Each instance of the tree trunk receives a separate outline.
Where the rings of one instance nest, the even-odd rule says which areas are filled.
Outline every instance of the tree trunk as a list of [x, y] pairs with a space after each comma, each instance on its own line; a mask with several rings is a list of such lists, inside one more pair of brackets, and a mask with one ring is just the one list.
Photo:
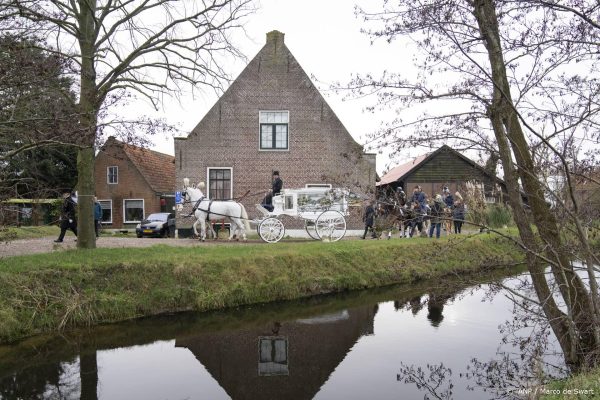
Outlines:
[[97, 400], [98, 398], [97, 394], [98, 376], [97, 355], [95, 350], [92, 354], [80, 355], [80, 364], [81, 400]]
[[[552, 326], [560, 342], [566, 340], [570, 345], [570, 349], [563, 348], [566, 361], [576, 369], [586, 365], [586, 357], [595, 353], [599, 346], [595, 333], [595, 311], [585, 286], [574, 270], [570, 262], [570, 256], [564, 246], [560, 236], [558, 223], [545, 201], [543, 187], [537, 178], [531, 153], [511, 97], [510, 90], [499, 32], [494, 0], [474, 0], [474, 13], [486, 47], [491, 68], [494, 97], [494, 109], [497, 121], [493, 121], [494, 131], [499, 143], [503, 141], [510, 144], [508, 152], [514, 155], [520, 178], [527, 196], [533, 219], [543, 243], [546, 257], [550, 262], [551, 269], [567, 308], [568, 326], [568, 334], [560, 327]], [[511, 154], [505, 154], [502, 160], [505, 171], [513, 168]], [[528, 236], [529, 232], [522, 232], [522, 229], [529, 230], [523, 224], [519, 224], [520, 237]], [[534, 284], [539, 295], [541, 281], [534, 279]], [[539, 273], [538, 268], [534, 265], [530, 265], [530, 273]], [[512, 199], [511, 204], [522, 209], [522, 205], [517, 205]], [[547, 317], [551, 322], [554, 316], [547, 313]], [[539, 300], [545, 303], [547, 299], [543, 297]], [[567, 334], [567, 339], [559, 337]], [[500, 120], [503, 127], [497, 126]], [[548, 286], [544, 278], [543, 285]]]
[[95, 22], [96, 0], [79, 0], [79, 7], [80, 11], [79, 20], [80, 31], [78, 39], [81, 52], [81, 82], [79, 107], [82, 141], [83, 147], [79, 150], [77, 166], [78, 170], [78, 190], [79, 194], [78, 211], [78, 247], [88, 249], [96, 247], [96, 239], [95, 235], [93, 201], [95, 189], [94, 174], [94, 147], [96, 139], [98, 108], [100, 103], [96, 83], [96, 75], [94, 62], [95, 48]]

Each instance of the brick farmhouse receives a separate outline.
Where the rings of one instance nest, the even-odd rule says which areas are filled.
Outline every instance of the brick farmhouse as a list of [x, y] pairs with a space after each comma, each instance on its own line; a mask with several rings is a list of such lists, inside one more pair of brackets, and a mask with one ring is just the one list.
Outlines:
[[172, 211], [174, 203], [175, 175], [174, 157], [169, 155], [127, 144], [110, 137], [97, 155], [95, 161], [95, 193], [103, 209], [103, 216], [102, 223], [106, 228], [121, 229], [132, 229], [150, 213]]
[[[213, 200], [222, 199], [241, 198], [251, 218], [258, 215], [254, 205], [260, 202], [271, 185], [273, 171], [279, 171], [284, 182], [284, 188], [302, 188], [309, 184], [331, 184], [335, 187], [345, 187], [358, 194], [374, 192], [376, 175], [374, 154], [365, 154], [362, 147], [354, 140], [284, 43], [284, 34], [277, 31], [268, 32], [266, 43], [234, 82], [186, 138], [176, 138], [174, 150], [177, 188], [181, 188], [183, 178], [188, 177], [195, 183], [202, 181], [206, 183], [205, 193]], [[193, 223], [192, 219], [182, 217], [190, 210], [184, 209], [177, 221], [180, 234], [184, 235]], [[361, 207], [351, 207], [352, 217], [347, 219], [349, 229], [359, 229], [362, 224], [358, 215]], [[301, 221], [284, 220], [288, 235], [300, 234], [293, 229], [303, 227]]]

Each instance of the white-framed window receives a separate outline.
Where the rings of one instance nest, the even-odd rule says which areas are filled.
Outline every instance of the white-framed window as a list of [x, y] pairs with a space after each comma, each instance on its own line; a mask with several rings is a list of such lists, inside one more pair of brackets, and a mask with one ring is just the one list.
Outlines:
[[259, 123], [260, 127], [259, 136], [259, 146], [260, 150], [289, 150], [289, 111], [259, 111]]
[[209, 198], [213, 200], [219, 200], [230, 199], [233, 197], [232, 184], [232, 167], [209, 167], [207, 170], [207, 177], [208, 187], [207, 193]]
[[107, 183], [110, 184], [118, 184], [118, 166], [111, 166], [107, 167]]
[[108, 200], [98, 200], [98, 201], [101, 206], [102, 210], [102, 214], [101, 223], [104, 224], [112, 224], [112, 207], [113, 203], [110, 199]]
[[144, 199], [123, 199], [123, 209], [124, 223], [137, 223], [141, 222], [144, 218]]

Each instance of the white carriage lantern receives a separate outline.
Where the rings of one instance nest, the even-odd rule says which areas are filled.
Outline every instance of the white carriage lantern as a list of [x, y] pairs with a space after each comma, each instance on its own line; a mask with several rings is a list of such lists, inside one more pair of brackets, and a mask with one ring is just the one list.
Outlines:
[[301, 189], [284, 189], [281, 194], [272, 197], [273, 211], [270, 212], [260, 205], [256, 207], [264, 216], [256, 220], [258, 233], [262, 240], [269, 243], [279, 242], [285, 236], [285, 227], [279, 217], [285, 215], [295, 218], [299, 218], [304, 220], [305, 229], [310, 237], [316, 240], [331, 241], [337, 241], [344, 237], [346, 230], [346, 222], [345, 218], [348, 214], [348, 204], [347, 197], [348, 193], [345, 189], [334, 188], [330, 185], [308, 185]]

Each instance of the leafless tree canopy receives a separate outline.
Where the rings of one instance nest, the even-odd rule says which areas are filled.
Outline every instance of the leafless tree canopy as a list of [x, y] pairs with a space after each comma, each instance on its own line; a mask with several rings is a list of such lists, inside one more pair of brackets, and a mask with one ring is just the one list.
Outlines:
[[[148, 99], [156, 108], [166, 94], [177, 94], [186, 83], [196, 90], [221, 90], [228, 79], [227, 62], [233, 57], [242, 56], [231, 40], [234, 31], [243, 29], [243, 19], [253, 11], [250, 0], [4, 0], [0, 0], [0, 15], [4, 27], [17, 35], [32, 31], [47, 39], [46, 49], [71, 61], [73, 74], [77, 89], [78, 132], [71, 138], [80, 148], [78, 156], [78, 177], [80, 228], [78, 246], [85, 248], [95, 247], [92, 212], [94, 147], [99, 139], [99, 131], [106, 119], [102, 112], [122, 98], [136, 94]], [[127, 121], [133, 125], [138, 121]]]
[[[528, 264], [539, 303], [561, 345], [567, 362], [575, 368], [596, 364], [600, 348], [600, 311], [596, 275], [600, 257], [590, 244], [589, 235], [598, 229], [583, 211], [582, 199], [576, 193], [581, 182], [599, 182], [596, 178], [600, 145], [598, 63], [600, 5], [593, 1], [535, 1], [450, 0], [384, 1], [367, 9], [357, 9], [357, 15], [364, 22], [364, 32], [374, 40], [382, 40], [416, 48], [421, 54], [411, 62], [416, 66], [416, 73], [400, 64], [397, 72], [386, 72], [381, 76], [357, 75], [345, 89], [353, 96], [376, 96], [373, 109], [390, 108], [397, 110], [398, 118], [388, 122], [371, 137], [373, 146], [391, 146], [398, 150], [415, 146], [437, 147], [448, 142], [460, 149], [477, 149], [501, 161], [509, 199], [520, 234], [519, 243], [528, 253]], [[572, 259], [581, 259], [586, 267], [587, 284], [574, 272]], [[557, 289], [553, 292], [543, 272], [546, 265], [550, 265]], [[405, 119], [407, 109], [420, 114], [416, 119]], [[556, 304], [553, 296], [559, 294], [566, 311]]]

